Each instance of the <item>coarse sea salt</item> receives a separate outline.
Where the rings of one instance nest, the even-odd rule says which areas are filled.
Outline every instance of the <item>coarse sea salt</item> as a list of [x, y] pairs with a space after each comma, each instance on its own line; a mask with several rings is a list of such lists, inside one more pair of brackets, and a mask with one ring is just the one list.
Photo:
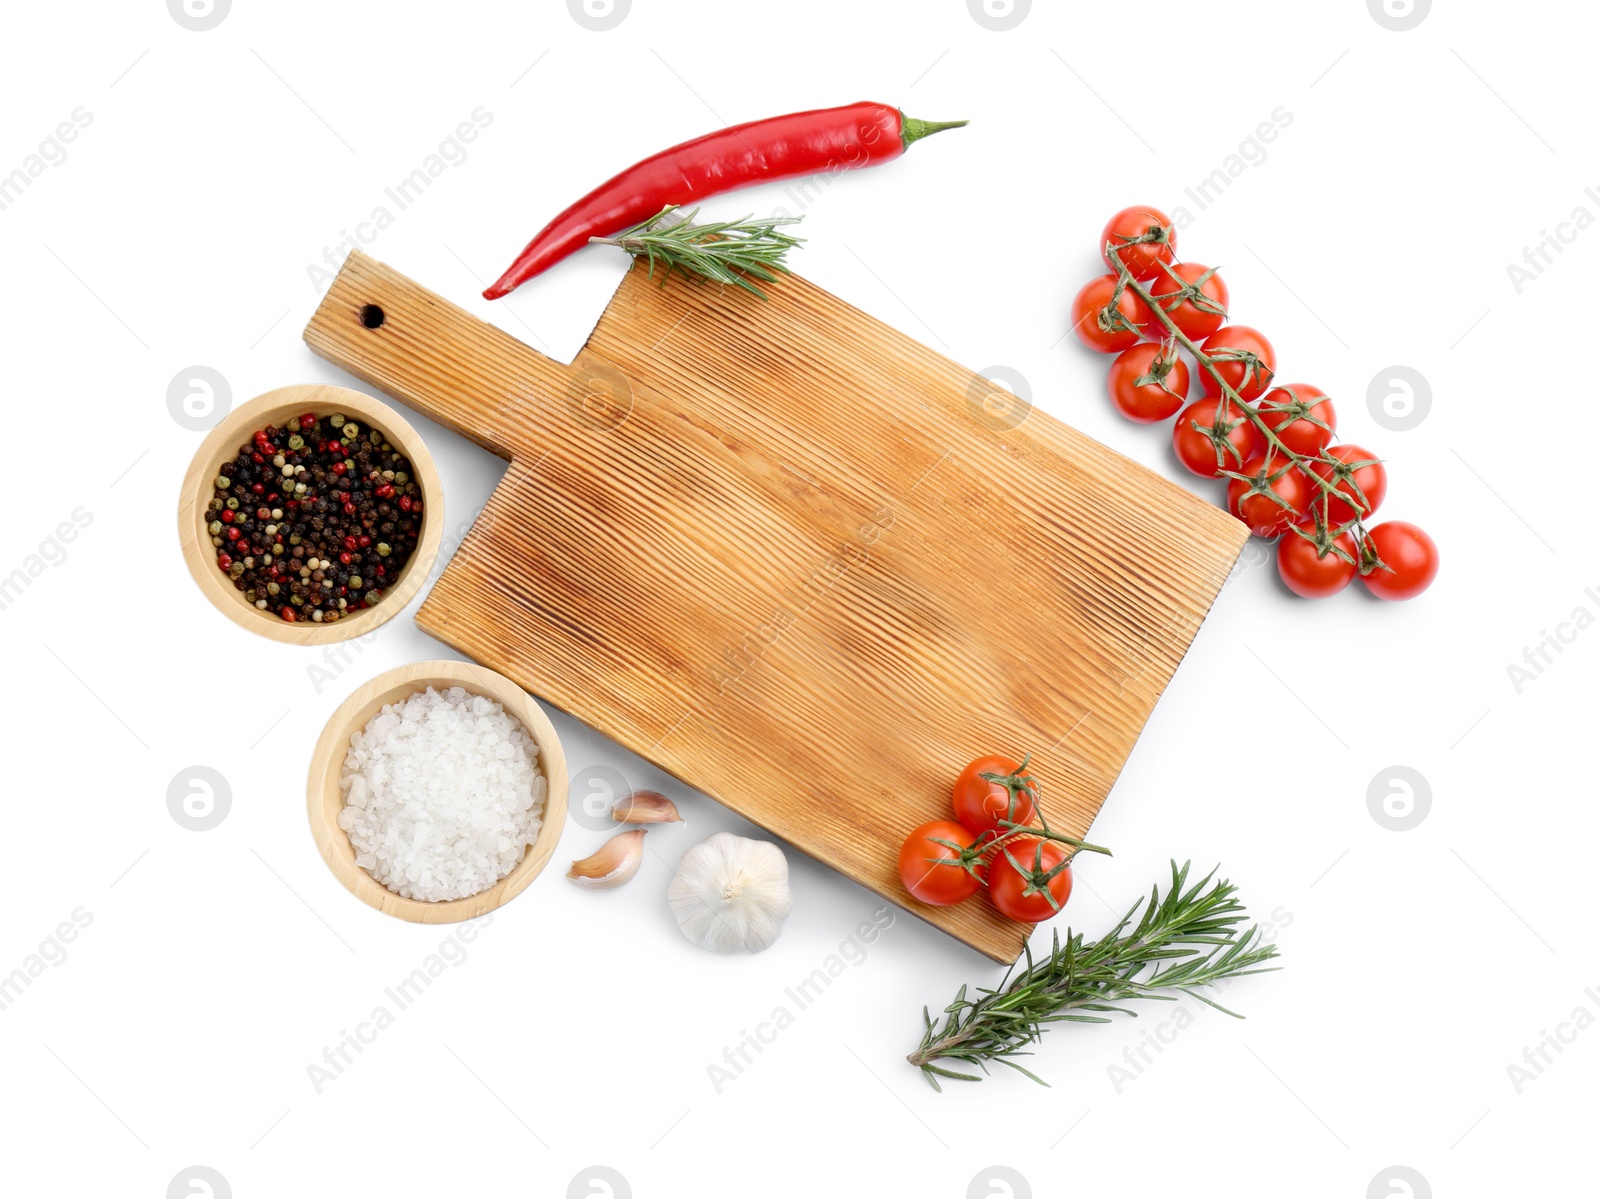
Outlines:
[[384, 707], [352, 738], [339, 780], [345, 803], [338, 820], [356, 850], [356, 863], [390, 890], [406, 898], [435, 902], [469, 897], [495, 884], [517, 865], [541, 827], [547, 783], [537, 763], [538, 747], [518, 721], [493, 700], [456, 686], [441, 692], [431, 688]]

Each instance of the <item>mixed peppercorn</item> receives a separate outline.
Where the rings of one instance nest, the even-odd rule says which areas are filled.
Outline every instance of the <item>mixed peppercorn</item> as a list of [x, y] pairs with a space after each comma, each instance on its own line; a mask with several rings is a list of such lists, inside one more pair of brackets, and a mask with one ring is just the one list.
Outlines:
[[375, 429], [365, 429], [338, 413], [322, 418], [310, 413], [256, 431], [233, 460], [221, 465], [208, 506], [207, 527], [217, 552], [217, 564], [250, 603], [287, 621], [332, 622], [376, 604], [398, 577], [417, 546], [422, 521], [423, 499], [410, 462]]

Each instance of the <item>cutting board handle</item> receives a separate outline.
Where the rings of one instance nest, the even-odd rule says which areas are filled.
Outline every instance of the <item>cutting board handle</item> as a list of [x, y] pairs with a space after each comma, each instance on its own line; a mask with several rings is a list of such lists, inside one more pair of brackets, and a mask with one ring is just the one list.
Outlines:
[[307, 345], [316, 353], [421, 413], [508, 459], [538, 442], [536, 432], [507, 416], [534, 398], [540, 407], [562, 402], [577, 385], [575, 367], [558, 363], [359, 251], [350, 253], [303, 333]]

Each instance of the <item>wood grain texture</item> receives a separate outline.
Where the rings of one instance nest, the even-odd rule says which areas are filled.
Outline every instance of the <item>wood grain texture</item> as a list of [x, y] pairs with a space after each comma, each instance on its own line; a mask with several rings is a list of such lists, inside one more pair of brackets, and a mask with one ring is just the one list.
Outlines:
[[[676, 277], [664, 286], [630, 271], [574, 365], [557, 364], [373, 260], [353, 253], [304, 334], [314, 351], [511, 460], [511, 468], [416, 618], [423, 629], [495, 668], [772, 832], [998, 960], [1014, 960], [1028, 932], [980, 902], [935, 910], [912, 902], [897, 881], [896, 848], [912, 825], [948, 814], [950, 788], [962, 764], [983, 752], [1032, 753], [1051, 823], [1076, 836], [1086, 831], [1248, 535], [1236, 520], [798, 277], [768, 288], [769, 300]], [[369, 303], [385, 310], [381, 328], [365, 329], [357, 315]]]
[[[313, 838], [323, 859], [339, 882], [364, 903], [389, 915], [415, 923], [438, 924], [474, 919], [503, 905], [522, 892], [545, 867], [558, 844], [565, 822], [569, 781], [565, 756], [557, 733], [544, 712], [515, 681], [482, 667], [457, 661], [439, 660], [415, 663], [384, 672], [357, 689], [331, 716], [315, 746], [308, 770], [307, 810]], [[386, 705], [398, 702], [430, 687], [442, 691], [456, 686], [499, 702], [508, 715], [519, 721], [539, 749], [537, 764], [547, 783], [541, 826], [520, 862], [501, 880], [477, 894], [458, 900], [433, 902], [410, 899], [391, 891], [358, 865], [349, 835], [337, 824], [344, 802], [339, 780], [352, 738]]]

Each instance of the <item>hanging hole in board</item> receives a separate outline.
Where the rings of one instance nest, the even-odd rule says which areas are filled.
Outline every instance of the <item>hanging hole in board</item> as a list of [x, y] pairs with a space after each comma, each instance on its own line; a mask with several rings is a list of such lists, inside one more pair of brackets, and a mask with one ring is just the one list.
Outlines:
[[360, 320], [365, 328], [373, 330], [380, 328], [385, 322], [385, 314], [382, 308], [374, 304], [367, 304], [360, 309]]

